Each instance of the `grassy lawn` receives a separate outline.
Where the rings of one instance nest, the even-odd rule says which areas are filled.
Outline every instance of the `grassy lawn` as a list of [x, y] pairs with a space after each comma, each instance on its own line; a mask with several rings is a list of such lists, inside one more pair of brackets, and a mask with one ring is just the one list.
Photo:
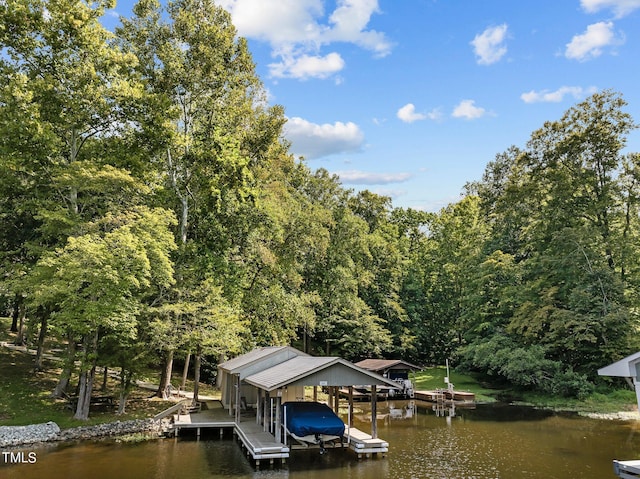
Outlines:
[[[521, 391], [512, 391], [504, 389], [492, 389], [472, 375], [462, 374], [452, 370], [450, 380], [454, 385], [456, 390], [476, 393], [476, 401], [483, 403], [497, 401], [499, 396], [514, 397], [519, 398], [513, 403], [549, 409], [583, 412], [612, 413], [623, 411], [632, 411], [636, 406], [636, 399], [635, 392], [631, 390], [619, 389], [602, 390], [594, 393], [588, 397], [583, 399], [556, 397], [533, 392]], [[415, 374], [413, 378], [416, 390], [432, 390], [438, 388], [445, 388], [444, 379], [446, 375], [446, 368], [443, 366], [426, 369]]]
[[[67, 401], [56, 399], [49, 397], [57, 382], [60, 371], [59, 366], [56, 362], [44, 359], [45, 370], [40, 372], [33, 372], [34, 355], [1, 347], [0, 348], [0, 426], [25, 425], [53, 421], [63, 429], [78, 426], [152, 417], [175, 403], [152, 398], [154, 392], [146, 389], [134, 389], [127, 403], [126, 414], [118, 415], [113, 411], [91, 411], [89, 421], [81, 421], [73, 419], [73, 411], [67, 407]], [[94, 395], [113, 395], [117, 399], [119, 394], [117, 381], [109, 378], [106, 391], [97, 391], [102, 382], [101, 367], [96, 374]], [[13, 335], [9, 332], [10, 324], [9, 318], [0, 318], [0, 341], [13, 342]], [[208, 385], [200, 384], [200, 395], [219, 396], [219, 391]], [[173, 386], [181, 385], [181, 370], [172, 377]], [[159, 374], [149, 372], [148, 377], [150, 381], [158, 383]], [[193, 381], [188, 379], [186, 389], [193, 392]]]
[[611, 389], [613, 390], [596, 392], [586, 398], [581, 400], [570, 398], [561, 398], [547, 396], [534, 393], [528, 392], [522, 394], [522, 401], [518, 401], [517, 404], [530, 405], [537, 407], [559, 410], [565, 410], [592, 413], [612, 413], [624, 411], [633, 411], [636, 407], [636, 396], [634, 391], [621, 389]]

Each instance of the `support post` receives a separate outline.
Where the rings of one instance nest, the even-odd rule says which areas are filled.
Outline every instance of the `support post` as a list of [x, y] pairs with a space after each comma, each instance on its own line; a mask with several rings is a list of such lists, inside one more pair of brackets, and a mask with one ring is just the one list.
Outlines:
[[276, 426], [275, 437], [277, 442], [281, 442], [282, 436], [281, 431], [282, 433], [281, 415], [281, 411], [280, 413], [281, 407], [280, 408], [281, 402], [281, 397], [277, 396], [275, 401], [276, 405]]
[[348, 400], [349, 404], [348, 423], [350, 427], [353, 422], [353, 386], [349, 386], [348, 390], [349, 392], [349, 396]]
[[240, 413], [241, 391], [241, 383], [240, 374], [237, 374], [236, 385], [235, 411], [235, 420], [236, 424], [239, 424], [240, 420]]
[[371, 397], [371, 408], [372, 424], [371, 435], [373, 439], [377, 439], [377, 386], [372, 384], [371, 389], [372, 396]]

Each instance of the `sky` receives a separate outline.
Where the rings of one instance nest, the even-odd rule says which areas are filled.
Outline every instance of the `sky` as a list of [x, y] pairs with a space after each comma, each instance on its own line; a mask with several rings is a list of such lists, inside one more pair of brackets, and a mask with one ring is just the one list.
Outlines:
[[[245, 36], [271, 103], [283, 105], [286, 115], [285, 136], [291, 143], [291, 151], [313, 169], [323, 168], [339, 176], [345, 188], [366, 189], [392, 198], [393, 206], [434, 212], [460, 199], [465, 184], [480, 179], [488, 162], [513, 145], [523, 147], [533, 132], [547, 121], [559, 119], [565, 111], [598, 90], [611, 89], [621, 93], [628, 103], [626, 110], [640, 124], [640, 0], [214, 0], [229, 11], [240, 36]], [[110, 15], [130, 16], [132, 0], [120, 0]], [[640, 152], [640, 131], [631, 133], [626, 151]]]

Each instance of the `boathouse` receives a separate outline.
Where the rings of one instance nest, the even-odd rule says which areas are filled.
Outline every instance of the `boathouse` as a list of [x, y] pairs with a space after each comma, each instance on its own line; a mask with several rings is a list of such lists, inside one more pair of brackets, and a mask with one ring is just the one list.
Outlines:
[[370, 359], [366, 359], [356, 363], [355, 365], [366, 370], [379, 374], [386, 378], [394, 380], [404, 380], [409, 379], [409, 373], [421, 370], [422, 368], [418, 366], [402, 360]]
[[[305, 387], [313, 387], [313, 400], [316, 401], [320, 387], [328, 393], [328, 406], [337, 413], [339, 404], [339, 389], [346, 388], [351, 392], [354, 385], [368, 384], [374, 392], [377, 387], [394, 388], [398, 385], [389, 379], [359, 367], [339, 357], [314, 357], [289, 346], [258, 348], [246, 354], [218, 365], [218, 385], [221, 391], [221, 402], [229, 420], [225, 422], [203, 422], [197, 410], [187, 418], [179, 415], [175, 423], [176, 431], [184, 427], [198, 428], [207, 427], [232, 427], [258, 466], [260, 460], [279, 458], [283, 460], [289, 457], [289, 449], [298, 447], [287, 436], [281, 405], [287, 402], [305, 401]], [[359, 457], [388, 452], [388, 443], [377, 437], [377, 421], [372, 419], [370, 435], [352, 426], [353, 397], [349, 397], [348, 419], [345, 431], [346, 446], [352, 449]], [[372, 418], [376, 418], [376, 395], [372, 394]]]
[[637, 399], [637, 403], [640, 411], [640, 351], [605, 367], [598, 369], [598, 375], [603, 376], [621, 377], [626, 378], [629, 383], [635, 388]]

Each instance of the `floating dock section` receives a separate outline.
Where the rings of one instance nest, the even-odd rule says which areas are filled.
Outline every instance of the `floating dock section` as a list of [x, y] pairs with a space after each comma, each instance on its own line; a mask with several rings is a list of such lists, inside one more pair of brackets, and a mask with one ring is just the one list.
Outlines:
[[447, 389], [437, 389], [439, 390], [418, 391], [414, 391], [414, 398], [423, 401], [436, 403], [453, 402], [457, 405], [471, 404], [475, 404], [475, 395], [474, 393], [459, 391], [451, 391]]
[[613, 462], [614, 472], [617, 476], [623, 479], [636, 479], [640, 478], [640, 460], [621, 461], [615, 460]]
[[385, 441], [378, 438], [374, 438], [370, 435], [361, 431], [354, 427], [350, 427], [347, 432], [347, 439], [349, 446], [357, 455], [358, 459], [365, 457], [369, 457], [372, 455], [380, 454], [383, 456], [388, 452], [389, 444]]

